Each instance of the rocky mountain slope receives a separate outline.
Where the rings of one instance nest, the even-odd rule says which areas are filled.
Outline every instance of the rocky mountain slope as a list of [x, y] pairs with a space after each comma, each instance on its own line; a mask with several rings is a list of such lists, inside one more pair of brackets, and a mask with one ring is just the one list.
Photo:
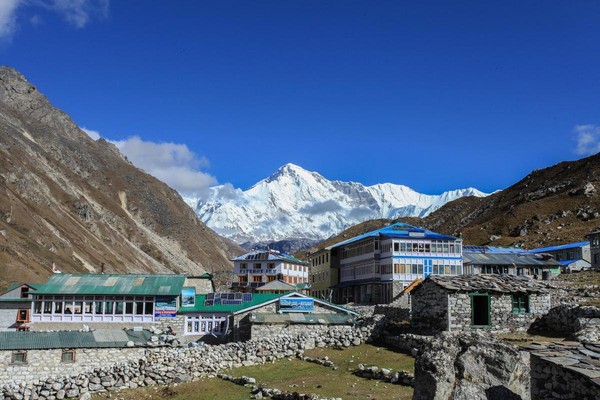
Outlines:
[[466, 243], [477, 244], [508, 245], [518, 245], [529, 247], [543, 246], [584, 240], [585, 234], [600, 227], [600, 153], [580, 160], [560, 163], [550, 167], [534, 171], [511, 187], [483, 199], [473, 198], [460, 199], [448, 204], [423, 220], [429, 229], [451, 234], [461, 233]]
[[438, 195], [427, 195], [419, 193], [405, 186], [386, 183], [368, 186], [353, 182], [329, 181], [318, 173], [307, 171], [293, 164], [286, 164], [270, 177], [259, 182], [246, 191], [233, 190], [225, 186], [212, 187], [209, 196], [198, 201], [196, 211], [202, 220], [215, 231], [240, 243], [247, 241], [268, 241], [296, 239], [322, 240], [362, 221], [378, 218], [396, 218], [418, 216], [423, 217], [450, 201], [465, 196], [485, 196], [486, 194], [472, 188], [449, 191]]
[[[424, 218], [413, 218], [404, 222], [424, 227], [438, 232], [462, 237], [465, 244], [503, 246], [521, 246], [525, 248], [532, 248], [583, 241], [586, 234], [600, 227], [600, 154], [579, 160], [560, 163], [550, 167], [534, 171], [519, 182], [504, 190], [483, 198], [473, 197], [466, 197], [450, 202]], [[369, 221], [352, 227], [320, 244], [320, 248], [395, 222], [394, 218]]]
[[48, 100], [18, 72], [8, 67], [0, 67], [0, 289], [15, 281], [41, 282], [49, 273], [53, 262], [64, 272], [98, 272], [102, 268], [107, 272], [183, 272], [197, 274], [231, 268], [229, 257], [242, 251], [236, 244], [220, 237], [204, 225], [176, 192], [163, 183], [135, 167], [122, 156], [115, 146], [102, 139], [94, 141], [78, 128], [68, 115], [52, 106]]

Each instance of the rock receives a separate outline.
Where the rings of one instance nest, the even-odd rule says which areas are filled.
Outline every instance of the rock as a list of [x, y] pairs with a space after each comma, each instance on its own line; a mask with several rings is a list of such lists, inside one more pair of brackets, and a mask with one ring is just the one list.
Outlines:
[[91, 398], [91, 394], [88, 392], [87, 392], [83, 394], [79, 397], [79, 400], [90, 400]]
[[529, 370], [528, 363], [515, 346], [500, 341], [494, 337], [477, 331], [472, 333], [452, 333], [444, 332], [438, 335], [430, 342], [424, 344], [417, 358], [415, 366], [415, 388], [413, 400], [484, 400], [488, 399], [486, 392], [491, 388], [502, 386], [509, 392], [524, 399], [529, 399]]

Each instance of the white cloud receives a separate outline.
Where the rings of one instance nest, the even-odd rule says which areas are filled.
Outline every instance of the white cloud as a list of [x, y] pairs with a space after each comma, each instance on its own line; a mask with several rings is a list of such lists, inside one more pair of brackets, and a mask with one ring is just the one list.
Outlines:
[[184, 196], [192, 197], [199, 196], [206, 191], [209, 187], [217, 184], [216, 178], [209, 174], [201, 171], [200, 168], [209, 166], [208, 160], [194, 153], [185, 144], [165, 143], [157, 143], [143, 140], [137, 135], [121, 141], [112, 141], [127, 158], [135, 165], [164, 182]]
[[[78, 28], [82, 28], [88, 24], [90, 20], [107, 18], [109, 9], [109, 0], [0, 0], [0, 40], [10, 40], [18, 28], [17, 13], [17, 9], [22, 8], [26, 8], [30, 10], [37, 8], [42, 8], [57, 13], [68, 23]], [[42, 20], [40, 15], [34, 12], [32, 16], [27, 18], [33, 26], [38, 26]]]
[[46, 3], [48, 8], [57, 12], [69, 23], [78, 28], [83, 28], [88, 23], [90, 19], [95, 17], [100, 18], [104, 18], [108, 16], [109, 0], [53, 0], [49, 3]]
[[591, 125], [578, 125], [574, 128], [574, 132], [577, 136], [577, 146], [575, 150], [577, 154], [586, 156], [594, 154], [600, 152], [600, 126], [589, 124]]
[[16, 11], [18, 7], [22, 4], [22, 0], [0, 0], [0, 39], [10, 40], [17, 28], [16, 15]]
[[88, 129], [84, 127], [80, 127], [80, 129], [84, 132], [91, 138], [94, 140], [98, 140], [101, 136], [98, 131]]

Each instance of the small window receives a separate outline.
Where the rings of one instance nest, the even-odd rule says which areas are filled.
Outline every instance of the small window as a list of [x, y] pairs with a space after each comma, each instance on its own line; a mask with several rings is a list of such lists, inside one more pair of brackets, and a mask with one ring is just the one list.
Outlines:
[[28, 298], [29, 296], [29, 288], [28, 286], [24, 286], [22, 287], [20, 292], [21, 298]]
[[17, 313], [17, 317], [16, 322], [19, 323], [25, 323], [29, 322], [29, 310], [27, 309], [19, 309]]
[[13, 364], [26, 364], [27, 362], [27, 352], [25, 351], [16, 351], [12, 353], [12, 357], [11, 362]]
[[71, 350], [73, 349], [69, 350], [64, 350], [62, 351], [61, 360], [62, 363], [71, 363], [75, 362], [75, 350]]
[[400, 247], [398, 246], [401, 245], [397, 242], [394, 242], [394, 251], [397, 252], [398, 252]]
[[516, 293], [512, 295], [512, 312], [516, 314], [522, 314], [529, 313], [529, 296], [525, 293]]

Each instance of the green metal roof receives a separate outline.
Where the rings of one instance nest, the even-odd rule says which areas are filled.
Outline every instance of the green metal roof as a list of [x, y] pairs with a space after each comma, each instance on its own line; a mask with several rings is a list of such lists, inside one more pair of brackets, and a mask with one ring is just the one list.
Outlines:
[[41, 285], [39, 284], [32, 284], [26, 283], [28, 284], [22, 283], [14, 283], [10, 285], [7, 290], [1, 293], [0, 294], [1, 295], [9, 292], [23, 285], [28, 286], [34, 289], [36, 289]]
[[45, 284], [40, 284], [34, 294], [62, 294], [85, 295], [123, 295], [152, 296], [156, 295], [163, 296], [179, 296], [185, 281], [185, 275], [162, 274], [53, 274]]
[[6, 332], [0, 332], [0, 350], [23, 350], [46, 349], [75, 348], [115, 348], [127, 347], [127, 342], [132, 341], [137, 345], [145, 345], [150, 339], [152, 333], [146, 330], [136, 332], [128, 330], [97, 330], [92, 332], [66, 331], [44, 332], [35, 331], [23, 332], [8, 331]]
[[228, 305], [219, 304], [211, 306], [203, 306], [206, 298], [206, 294], [202, 294], [196, 295], [195, 303], [195, 307], [180, 307], [177, 313], [234, 313], [249, 308], [255, 307], [279, 298], [288, 294], [254, 293], [251, 301], [233, 305], [227, 304]]
[[19, 302], [24, 303], [30, 303], [32, 302], [32, 298], [4, 298], [0, 297], [0, 302], [19, 303]]

